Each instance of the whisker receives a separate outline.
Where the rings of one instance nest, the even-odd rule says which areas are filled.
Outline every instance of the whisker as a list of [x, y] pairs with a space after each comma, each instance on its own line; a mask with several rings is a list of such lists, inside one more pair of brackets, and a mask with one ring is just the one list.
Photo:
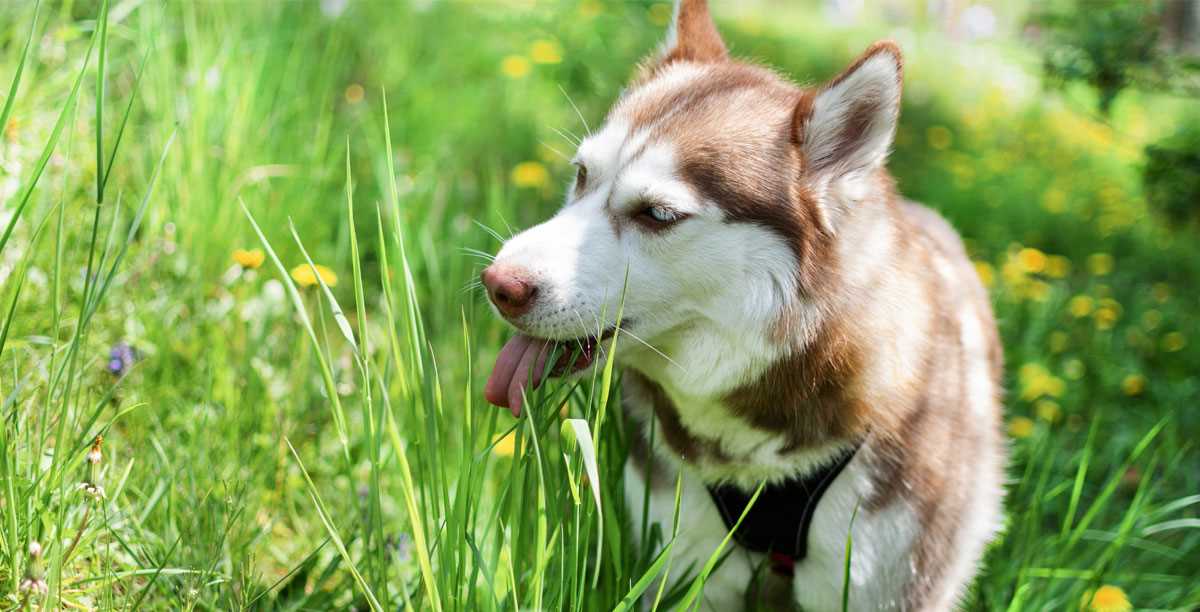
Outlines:
[[[515, 232], [505, 218], [502, 213], [498, 213], [502, 222], [503, 222], [509, 234], [509, 239], [515, 236]], [[502, 242], [506, 242], [506, 240], [502, 240]]]
[[[586, 334], [587, 327], [577, 309], [572, 308], [572, 312], [580, 323], [582, 329]], [[584, 348], [582, 342], [582, 337], [574, 339], [581, 352], [585, 349]]]
[[627, 335], [632, 339], [640, 343], [668, 362], [686, 373], [688, 371], [660, 350], [641, 338], [635, 334], [623, 328], [618, 330], [618, 334]]
[[485, 231], [494, 238], [501, 243], [505, 242], [504, 238], [495, 230], [489, 226], [477, 220], [473, 219], [472, 218], [472, 222]]
[[574, 146], [578, 147], [581, 142], [575, 134], [570, 134], [558, 128], [552, 127], [550, 129], [552, 130], [569, 143]]
[[571, 158], [567, 156], [549, 144], [544, 141], [538, 141], [541, 145], [550, 150], [568, 162], [571, 162]]
[[557, 87], [567, 100], [572, 107], [584, 126], [588, 136], [591, 136], [592, 131], [587, 121], [584, 117], [580, 110], [571, 97], [560, 84]]
[[459, 247], [463, 254], [470, 255], [483, 259], [490, 262], [495, 260], [495, 256], [489, 253], [468, 247]]

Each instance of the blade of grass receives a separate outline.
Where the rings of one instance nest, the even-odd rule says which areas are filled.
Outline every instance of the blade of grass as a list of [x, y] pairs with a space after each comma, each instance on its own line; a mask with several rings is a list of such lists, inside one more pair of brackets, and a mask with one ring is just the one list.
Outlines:
[[677, 609], [686, 610], [692, 609], [693, 605], [699, 606], [699, 599], [705, 583], [715, 568], [729, 542], [755, 503], [765, 486], [765, 480], [757, 488], [733, 527], [727, 533], [717, 548], [709, 558], [699, 574], [695, 578]]
[[[70, 93], [60, 112], [49, 137], [35, 166], [33, 173], [22, 191], [22, 195], [13, 209], [12, 216], [2, 235], [0, 235], [0, 253], [2, 253], [34, 191], [47, 165], [58, 142], [70, 111], [76, 102], [88, 64], [97, 41], [97, 36], [93, 35], [80, 69]], [[9, 102], [13, 101], [10, 96]]]
[[[388, 431], [400, 466], [402, 494], [413, 532], [413, 539], [423, 583], [432, 608], [437, 612], [441, 611], [441, 601], [437, 584], [434, 579], [432, 562], [425, 538], [425, 530], [415, 493], [416, 489], [406, 451], [391, 411], [387, 408], [387, 419]], [[384, 393], [383, 397], [386, 405], [388, 396]]]
[[[677, 475], [676, 487], [674, 501], [672, 529], [672, 534], [671, 538], [672, 542], [677, 538], [679, 529], [679, 518], [681, 506], [682, 492], [682, 473], [680, 470]], [[659, 584], [651, 610], [653, 612], [657, 611], [662, 599], [668, 581], [673, 560], [670, 556], [667, 565], [664, 571], [663, 576]]]
[[36, 0], [27, 38], [22, 50], [3, 108], [0, 112], [0, 128], [8, 125], [8, 121], [14, 105], [33, 38], [37, 28], [37, 22], [40, 11], [41, 0]]
[[852, 533], [852, 529], [860, 506], [856, 504], [851, 517], [847, 531], [845, 547], [845, 557], [843, 570], [842, 603], [842, 612], [849, 612], [850, 584], [852, 561], [853, 538]]
[[242, 210], [277, 270], [287, 292], [307, 334], [317, 358], [327, 396], [331, 402], [333, 417], [345, 459], [350, 461], [348, 436], [346, 429], [344, 411], [338, 394], [331, 367], [321, 348], [321, 343], [317, 335], [298, 289], [254, 218], [244, 203], [239, 199]]
[[383, 610], [370, 587], [358, 571], [329, 515], [323, 502], [300, 457], [288, 438], [284, 440], [296, 461], [307, 485], [308, 491], [320, 518], [335, 546], [367, 600], [372, 610], [379, 612]]

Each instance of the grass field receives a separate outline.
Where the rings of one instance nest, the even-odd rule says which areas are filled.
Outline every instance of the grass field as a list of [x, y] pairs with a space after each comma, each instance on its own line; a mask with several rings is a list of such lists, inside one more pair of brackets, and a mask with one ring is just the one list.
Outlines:
[[[512, 3], [168, 2], [0, 2], [0, 560], [0, 608], [293, 609], [628, 609], [640, 593], [663, 608], [701, 604], [704, 568], [677, 566], [657, 551], [673, 534], [634, 542], [620, 482], [626, 440], [617, 405], [619, 371], [539, 391], [520, 421], [482, 402], [482, 382], [506, 333], [470, 285], [500, 237], [548, 216], [560, 200], [573, 138], [601, 119], [635, 64], [661, 38], [669, 6], [639, 2]], [[896, 37], [907, 52], [906, 99], [891, 165], [903, 192], [940, 210], [960, 229], [993, 296], [1006, 348], [1008, 425], [1013, 447], [1005, 534], [992, 548], [965, 607], [982, 610], [1062, 610], [1127, 598], [1136, 609], [1188, 610], [1200, 607], [1200, 327], [1200, 244], [1196, 227], [1173, 226], [1146, 205], [1139, 178], [1142, 146], [1180, 122], [1190, 102], [1129, 92], [1118, 99], [1111, 123], [1094, 118], [1086, 91], [1043, 92], [1035, 57], [1018, 42], [955, 43], [927, 27], [831, 26], [816, 7], [748, 4], [716, 11], [735, 53], [762, 59], [809, 83], [827, 78], [875, 38]], [[595, 439], [596, 465], [572, 431], [583, 424]]]

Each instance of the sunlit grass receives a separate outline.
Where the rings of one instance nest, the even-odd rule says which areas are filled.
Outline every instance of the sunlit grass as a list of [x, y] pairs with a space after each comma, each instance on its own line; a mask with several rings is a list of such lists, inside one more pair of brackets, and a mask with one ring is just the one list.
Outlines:
[[[0, 310], [0, 526], [0, 605], [239, 609], [245, 608], [632, 609], [639, 597], [664, 609], [702, 601], [703, 568], [672, 563], [673, 529], [633, 541], [621, 483], [626, 446], [615, 368], [534, 392], [520, 421], [483, 403], [480, 385], [505, 334], [469, 285], [501, 238], [553, 211], [574, 137], [598, 123], [636, 60], [659, 40], [662, 6], [565, 2], [518, 13], [437, 3], [425, 9], [353, 3], [341, 15], [326, 15], [316, 3], [139, 4], [82, 2], [73, 6], [0, 4]], [[991, 550], [968, 604], [973, 609], [1072, 609], [1125, 598], [1138, 608], [1187, 609], [1200, 605], [1200, 463], [1196, 449], [1200, 331], [1195, 324], [1200, 251], [1193, 229], [1173, 227], [1147, 210], [1137, 179], [1138, 146], [1053, 98], [1006, 96], [1001, 84], [939, 80], [944, 39], [925, 32], [910, 51], [910, 94], [892, 163], [903, 191], [942, 210], [961, 230], [997, 305], [1008, 365], [1007, 425], [1013, 447], [1006, 532]], [[830, 30], [818, 19], [767, 25], [741, 18], [725, 25], [735, 49], [770, 60], [806, 81], [825, 77], [882, 29]], [[1176, 103], [1141, 97], [1117, 110], [1131, 125]], [[573, 443], [585, 431], [595, 444]]]

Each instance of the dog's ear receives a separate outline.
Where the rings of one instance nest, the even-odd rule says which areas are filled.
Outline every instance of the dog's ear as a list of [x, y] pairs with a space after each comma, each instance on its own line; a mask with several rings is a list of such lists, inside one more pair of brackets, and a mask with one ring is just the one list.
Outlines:
[[806, 173], [815, 177], [833, 178], [878, 166], [885, 160], [891, 146], [899, 112], [902, 76], [902, 56], [896, 44], [889, 41], [876, 43], [837, 77], [816, 91], [807, 93], [800, 99], [794, 112], [793, 129], [803, 155]]
[[719, 62], [728, 57], [725, 45], [710, 15], [706, 0], [675, 0], [672, 19], [658, 64], [665, 65], [674, 61]]

